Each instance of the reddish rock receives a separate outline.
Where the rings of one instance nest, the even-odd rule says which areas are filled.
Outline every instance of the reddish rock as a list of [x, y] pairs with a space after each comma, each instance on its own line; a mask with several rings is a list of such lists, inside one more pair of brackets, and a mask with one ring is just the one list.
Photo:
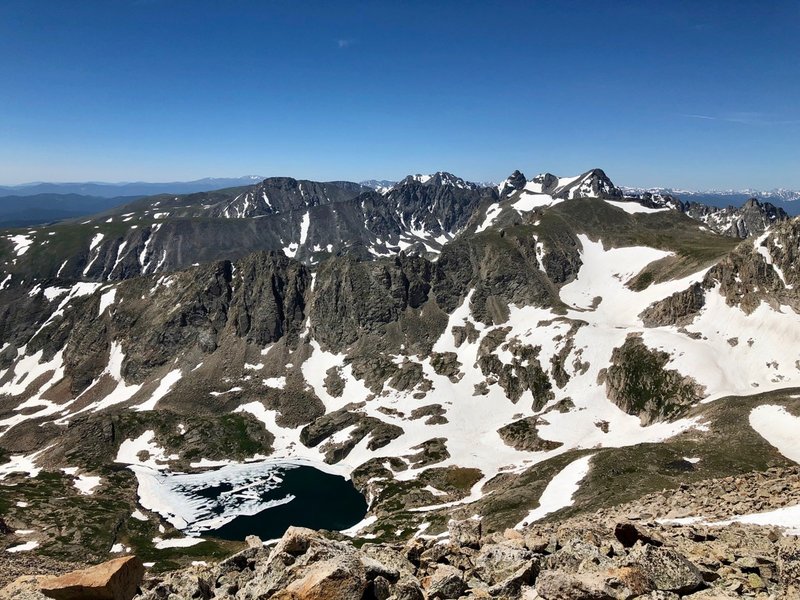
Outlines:
[[144, 567], [141, 560], [137, 556], [120, 557], [86, 569], [69, 572], [57, 577], [48, 577], [40, 582], [40, 591], [45, 595], [56, 600], [131, 600], [136, 593], [144, 575]]

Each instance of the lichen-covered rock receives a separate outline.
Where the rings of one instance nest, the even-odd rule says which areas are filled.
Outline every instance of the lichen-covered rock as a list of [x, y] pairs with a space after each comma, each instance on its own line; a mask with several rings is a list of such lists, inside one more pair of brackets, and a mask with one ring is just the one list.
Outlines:
[[777, 567], [780, 580], [784, 583], [786, 596], [788, 598], [793, 594], [800, 598], [800, 538], [794, 536], [782, 538], [777, 545]]
[[544, 600], [616, 600], [633, 598], [635, 593], [621, 585], [616, 589], [610, 585], [608, 580], [602, 573], [575, 573], [559, 570], [543, 570], [536, 579], [535, 588], [538, 597]]
[[484, 544], [475, 559], [475, 573], [482, 581], [490, 585], [496, 585], [510, 578], [521, 569], [528, 569], [532, 572], [535, 566], [538, 567], [539, 561], [532, 552], [523, 547], [513, 546], [509, 544]]
[[423, 586], [427, 588], [428, 598], [432, 600], [437, 599], [458, 599], [467, 589], [467, 585], [464, 579], [463, 573], [458, 569], [450, 565], [442, 564], [437, 566], [433, 573], [423, 581]]
[[451, 542], [463, 546], [477, 549], [481, 547], [482, 527], [482, 523], [480, 519], [468, 519], [466, 520], [451, 520], [448, 524], [448, 530]]
[[683, 594], [696, 590], [703, 585], [703, 579], [697, 566], [675, 551], [669, 548], [646, 545], [633, 548], [627, 560], [628, 565], [637, 567], [652, 581], [655, 589]]
[[271, 596], [275, 600], [348, 600], [362, 597], [367, 587], [367, 581], [356, 558], [348, 556], [339, 557], [315, 562], [306, 569], [301, 578], [291, 581], [286, 587]]

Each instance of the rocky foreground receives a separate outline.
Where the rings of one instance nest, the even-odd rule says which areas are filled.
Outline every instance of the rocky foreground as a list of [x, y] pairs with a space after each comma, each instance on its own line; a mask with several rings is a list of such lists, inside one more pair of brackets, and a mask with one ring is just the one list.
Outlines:
[[[309, 529], [291, 528], [273, 548], [266, 547], [256, 538], [248, 538], [248, 548], [215, 565], [200, 564], [167, 574], [147, 576], [135, 597], [141, 600], [234, 598], [244, 600], [389, 599], [402, 600], [487, 598], [567, 600], [646, 599], [800, 598], [800, 538], [778, 527], [719, 523], [725, 517], [796, 506], [800, 497], [800, 467], [714, 480], [648, 496], [629, 504], [557, 522], [531, 525], [521, 529], [483, 535], [480, 520], [452, 521], [447, 535], [427, 538], [417, 537], [403, 544], [362, 543], [333, 538]], [[40, 588], [52, 598], [110, 598], [128, 600], [129, 595], [60, 594], [53, 579], [23, 578], [4, 588], [0, 598], [41, 599]], [[125, 563], [127, 571], [115, 576], [127, 586], [131, 574], [139, 571], [135, 558]], [[62, 581], [88, 580], [74, 575]]]

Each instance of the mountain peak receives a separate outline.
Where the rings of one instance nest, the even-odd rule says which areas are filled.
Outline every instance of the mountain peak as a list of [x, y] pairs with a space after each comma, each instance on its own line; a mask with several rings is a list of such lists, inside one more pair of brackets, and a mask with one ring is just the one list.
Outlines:
[[409, 175], [398, 183], [397, 187], [417, 184], [427, 186], [448, 186], [463, 189], [478, 189], [479, 185], [467, 181], [448, 172], [440, 171], [435, 173], [426, 175], [421, 174]]
[[527, 182], [525, 176], [521, 171], [515, 170], [510, 176], [497, 187], [501, 196], [510, 194], [516, 191], [522, 190], [525, 186]]

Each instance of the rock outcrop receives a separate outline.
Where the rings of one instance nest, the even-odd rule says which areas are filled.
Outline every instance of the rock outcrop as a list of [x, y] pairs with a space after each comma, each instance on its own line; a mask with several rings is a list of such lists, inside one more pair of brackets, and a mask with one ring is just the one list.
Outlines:
[[670, 354], [648, 348], [639, 336], [630, 334], [622, 346], [614, 349], [611, 356], [612, 365], [599, 373], [598, 382], [605, 384], [608, 398], [626, 412], [640, 417], [643, 426], [661, 420], [674, 419], [703, 397], [703, 388], [691, 379], [674, 370], [664, 368], [670, 360]]
[[134, 556], [128, 556], [111, 560], [101, 564], [81, 570], [68, 573], [57, 577], [47, 578], [39, 583], [39, 588], [44, 595], [55, 600], [131, 600], [136, 593], [144, 575], [144, 567], [141, 560]]

